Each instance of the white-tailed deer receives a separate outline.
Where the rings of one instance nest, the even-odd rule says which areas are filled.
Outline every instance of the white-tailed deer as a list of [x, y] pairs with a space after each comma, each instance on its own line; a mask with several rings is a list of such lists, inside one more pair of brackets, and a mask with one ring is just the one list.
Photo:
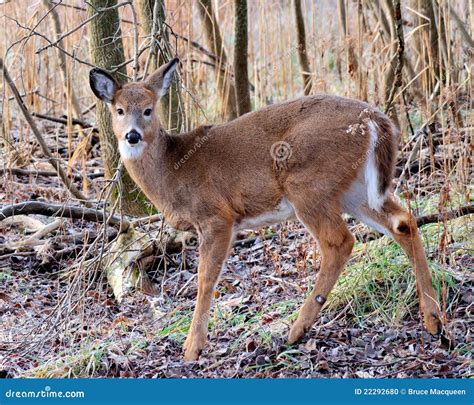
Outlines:
[[296, 342], [312, 326], [351, 253], [355, 240], [340, 215], [345, 212], [397, 241], [410, 259], [416, 275], [418, 295], [426, 329], [431, 333], [438, 333], [441, 325], [439, 307], [432, 284], [430, 272], [414, 217], [397, 203], [391, 191], [396, 148], [396, 129], [385, 115], [363, 102], [329, 95], [314, 95], [270, 106], [221, 125], [203, 126], [185, 134], [171, 135], [164, 130], [157, 115], [156, 101], [167, 92], [179, 59], [174, 59], [154, 72], [145, 82], [118, 85], [105, 71], [94, 69], [90, 72], [90, 85], [96, 96], [109, 105], [122, 159], [130, 175], [171, 224], [179, 229], [195, 228], [200, 238], [197, 301], [191, 327], [184, 346], [186, 360], [196, 360], [207, 339], [208, 319], [213, 291], [232, 244], [234, 235], [238, 230], [259, 227], [294, 218], [298, 218], [318, 241], [322, 260], [314, 287], [301, 309], [289, 333], [289, 343]]

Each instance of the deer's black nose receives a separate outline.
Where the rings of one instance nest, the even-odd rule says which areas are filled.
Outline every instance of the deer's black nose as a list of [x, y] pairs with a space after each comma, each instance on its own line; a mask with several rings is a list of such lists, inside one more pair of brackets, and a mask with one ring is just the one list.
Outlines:
[[135, 130], [131, 130], [131, 131], [127, 133], [125, 137], [127, 141], [131, 144], [137, 144], [142, 138], [140, 134], [136, 131]]

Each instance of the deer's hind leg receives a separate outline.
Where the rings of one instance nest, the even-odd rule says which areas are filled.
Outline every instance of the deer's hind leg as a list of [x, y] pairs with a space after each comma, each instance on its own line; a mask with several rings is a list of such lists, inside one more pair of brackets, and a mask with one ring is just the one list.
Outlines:
[[359, 210], [362, 214], [361, 220], [369, 224], [374, 222], [389, 232], [393, 238], [401, 247], [408, 257], [412, 265], [415, 275], [421, 313], [422, 313], [425, 327], [429, 333], [434, 334], [441, 332], [440, 309], [432, 283], [432, 279], [421, 238], [419, 234], [416, 219], [411, 213], [399, 205], [392, 197], [386, 199], [380, 213], [363, 207]]
[[354, 243], [354, 238], [347, 228], [338, 211], [321, 210], [316, 208], [309, 210], [301, 206], [294, 204], [297, 216], [300, 220], [317, 240], [322, 256], [322, 260], [320, 269], [317, 275], [314, 287], [312, 291], [301, 308], [297, 319], [293, 325], [290, 331], [288, 340], [290, 344], [299, 340], [309, 330], [316, 320], [319, 313], [326, 300], [328, 295], [334, 286], [343, 268], [351, 253]]

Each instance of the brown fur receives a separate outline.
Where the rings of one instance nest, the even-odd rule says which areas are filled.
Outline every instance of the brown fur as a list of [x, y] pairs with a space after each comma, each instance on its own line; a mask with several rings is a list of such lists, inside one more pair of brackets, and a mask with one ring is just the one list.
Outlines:
[[[351, 252], [354, 240], [341, 217], [343, 195], [359, 177], [369, 149], [370, 135], [363, 124], [366, 113], [377, 124], [378, 138], [374, 154], [382, 193], [388, 190], [392, 181], [395, 151], [395, 132], [389, 119], [363, 102], [329, 95], [314, 95], [270, 106], [221, 125], [201, 127], [184, 134], [170, 135], [163, 130], [156, 115], [147, 121], [140, 115], [143, 109], [156, 104], [165, 66], [156, 72], [148, 82], [131, 84], [117, 90], [112, 105], [114, 131], [121, 142], [133, 118], [143, 133], [144, 148], [140, 158], [123, 160], [127, 169], [134, 180], [173, 226], [182, 229], [195, 228], [201, 239], [197, 302], [192, 324], [185, 345], [185, 359], [195, 360], [205, 344], [212, 293], [231, 245], [235, 227], [247, 218], [253, 218], [273, 211], [284, 198], [290, 202], [297, 216], [318, 241], [323, 257], [320, 271], [313, 290], [303, 306], [289, 336], [291, 343], [301, 338], [314, 322], [322, 306], [315, 297], [327, 297]], [[387, 196], [379, 213], [364, 205], [360, 207], [365, 216], [386, 229], [401, 245], [412, 261], [416, 273], [421, 307], [428, 330], [434, 333], [438, 327], [438, 309], [423, 248], [411, 215]], [[280, 160], [271, 155], [273, 146], [282, 144], [290, 152]], [[126, 116], [119, 118], [116, 111], [118, 106], [126, 110]]]

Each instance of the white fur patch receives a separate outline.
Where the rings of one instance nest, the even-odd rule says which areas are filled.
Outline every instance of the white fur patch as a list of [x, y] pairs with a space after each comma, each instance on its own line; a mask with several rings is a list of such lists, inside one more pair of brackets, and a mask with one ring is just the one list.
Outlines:
[[[390, 231], [364, 213], [370, 208], [374, 209], [369, 204], [369, 187], [367, 186], [366, 175], [366, 168], [360, 172], [357, 178], [343, 195], [342, 200], [342, 207], [344, 212], [349, 214], [377, 231], [386, 235], [390, 235]], [[376, 191], [378, 191], [377, 187]]]
[[278, 223], [291, 219], [295, 217], [295, 213], [294, 209], [292, 205], [287, 198], [283, 198], [275, 209], [267, 212], [256, 217], [244, 218], [241, 223], [236, 225], [234, 229], [237, 231], [241, 230], [250, 229], [256, 229], [264, 226], [268, 226], [273, 224]]
[[125, 140], [121, 140], [123, 141], [119, 141], [119, 151], [121, 156], [123, 160], [132, 159], [138, 159], [142, 155], [143, 151], [146, 146], [146, 142], [141, 141], [136, 144], [132, 145]]
[[376, 123], [371, 120], [367, 122], [370, 135], [370, 139], [369, 148], [364, 169], [366, 188], [367, 186], [367, 199], [369, 207], [374, 210], [379, 211], [384, 202], [385, 196], [379, 192], [379, 176], [375, 161], [375, 149], [378, 139]]

